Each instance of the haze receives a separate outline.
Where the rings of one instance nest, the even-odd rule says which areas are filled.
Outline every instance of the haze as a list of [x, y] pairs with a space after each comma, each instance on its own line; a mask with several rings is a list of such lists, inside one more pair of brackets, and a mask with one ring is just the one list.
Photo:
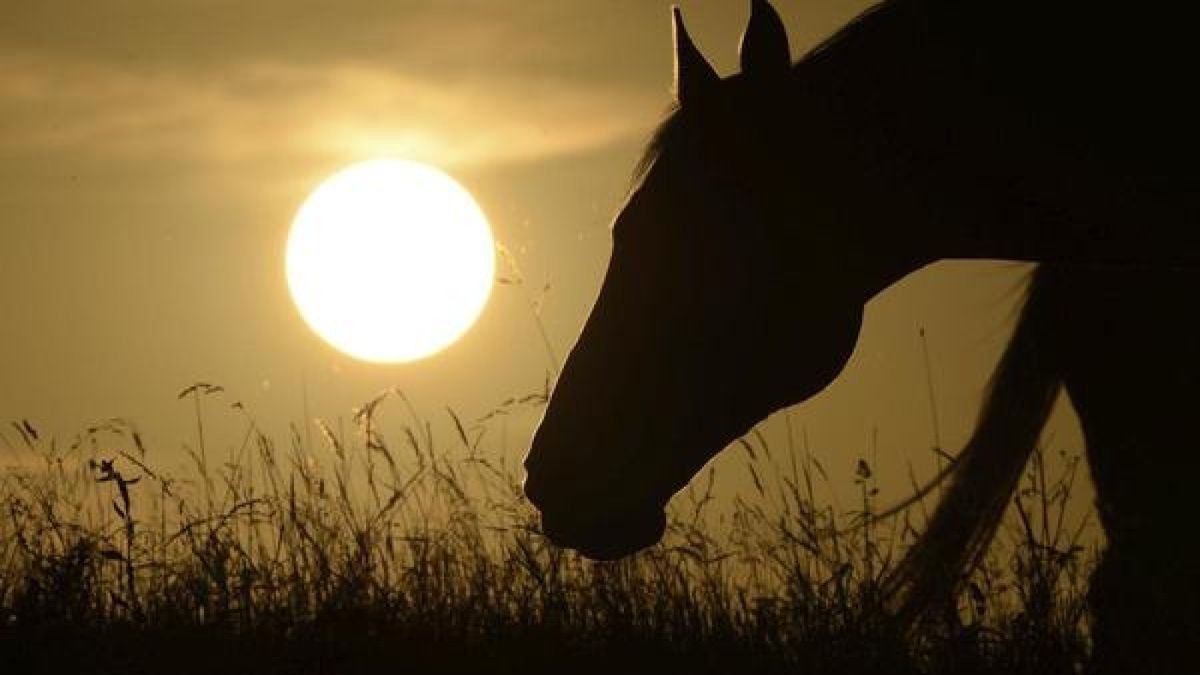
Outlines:
[[[433, 417], [448, 405], [473, 420], [508, 398], [538, 390], [579, 331], [602, 277], [610, 248], [608, 229], [643, 143], [669, 101], [671, 54], [667, 1], [568, 2], [544, 0], [291, 2], [160, 2], [126, 0], [101, 3], [47, 2], [13, 4], [0, 15], [0, 227], [0, 312], [6, 324], [0, 335], [0, 417], [29, 420], [42, 431], [65, 439], [94, 421], [119, 416], [134, 421], [157, 453], [176, 453], [191, 432], [192, 410], [174, 395], [195, 380], [221, 384], [268, 429], [280, 434], [308, 416], [335, 419], [386, 387], [399, 386]], [[361, 363], [335, 352], [304, 326], [289, 298], [283, 272], [284, 240], [296, 208], [318, 181], [354, 161], [389, 156], [425, 161], [453, 173], [480, 200], [499, 242], [514, 255], [525, 283], [499, 285], [478, 324], [458, 344], [430, 360], [398, 366]], [[791, 411], [791, 424], [840, 482], [849, 482], [856, 457], [874, 458], [894, 496], [906, 485], [908, 461], [928, 476], [934, 443], [955, 451], [968, 435], [987, 376], [1007, 337], [1024, 266], [954, 263], [924, 271], [872, 303], [858, 352], [842, 378], [821, 397]], [[732, 72], [748, 3], [713, 0], [682, 1], [694, 36], [721, 73]], [[864, 2], [779, 1], [798, 57], [862, 9]], [[1080, 450], [1079, 434], [1064, 407], [1046, 432], [1051, 449]], [[522, 452], [536, 414], [514, 416], [501, 433], [514, 459]], [[723, 474], [736, 490], [746, 479], [732, 462]], [[543, 344], [531, 304], [539, 307], [550, 345]], [[784, 432], [778, 416], [765, 433], [780, 443]], [[930, 370], [923, 356], [920, 328], [926, 328]], [[938, 423], [930, 404], [930, 371]]]

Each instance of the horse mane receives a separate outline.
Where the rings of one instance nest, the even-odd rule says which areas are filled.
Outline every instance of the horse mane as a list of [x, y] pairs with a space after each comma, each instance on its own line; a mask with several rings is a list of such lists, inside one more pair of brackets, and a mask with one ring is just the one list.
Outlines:
[[899, 19], [898, 10], [904, 9], [906, 0], [883, 0], [866, 8], [839, 29], [819, 42], [794, 64], [793, 71], [800, 71], [820, 60], [823, 56], [845, 43], [862, 37], [883, 25]]

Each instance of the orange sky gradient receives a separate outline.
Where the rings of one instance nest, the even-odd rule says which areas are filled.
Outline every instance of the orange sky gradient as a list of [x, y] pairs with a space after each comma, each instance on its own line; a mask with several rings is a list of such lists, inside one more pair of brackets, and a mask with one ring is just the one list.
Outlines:
[[[432, 418], [450, 405], [465, 419], [476, 419], [507, 398], [539, 390], [552, 365], [530, 305], [537, 304], [554, 352], [563, 357], [578, 333], [601, 281], [610, 248], [608, 230], [643, 144], [669, 102], [672, 57], [666, 0], [569, 1], [555, 0], [357, 0], [345, 3], [115, 0], [106, 3], [46, 2], [13, 4], [0, 12], [0, 314], [0, 419], [23, 419], [64, 440], [97, 420], [120, 416], [134, 421], [159, 457], [175, 457], [193, 432], [192, 407], [174, 396], [195, 380], [221, 384], [275, 435], [303, 419], [306, 395], [309, 415], [334, 420], [387, 387], [399, 386]], [[499, 242], [514, 254], [526, 284], [497, 286], [478, 324], [458, 344], [423, 362], [395, 366], [357, 362], [327, 346], [303, 324], [288, 295], [282, 257], [289, 224], [302, 200], [321, 180], [350, 163], [381, 156], [425, 161], [455, 175], [479, 200]], [[904, 492], [910, 461], [922, 476], [932, 473], [935, 434], [919, 329], [927, 330], [941, 444], [953, 452], [966, 440], [992, 365], [1009, 334], [1024, 266], [1006, 263], [945, 263], [917, 274], [871, 303], [859, 348], [846, 372], [826, 393], [787, 414], [851, 499], [854, 459], [876, 456], [888, 500]], [[732, 73], [749, 2], [682, 0], [693, 36], [720, 72]], [[797, 58], [867, 5], [859, 1], [778, 0]], [[515, 416], [494, 433], [516, 462], [537, 418], [531, 413]], [[1078, 453], [1083, 443], [1065, 406], [1047, 430], [1048, 448]], [[724, 489], [743, 490], [747, 482], [732, 453], [720, 460]], [[784, 427], [777, 418], [764, 427], [767, 437], [783, 445]], [[0, 465], [18, 460], [0, 438]]]

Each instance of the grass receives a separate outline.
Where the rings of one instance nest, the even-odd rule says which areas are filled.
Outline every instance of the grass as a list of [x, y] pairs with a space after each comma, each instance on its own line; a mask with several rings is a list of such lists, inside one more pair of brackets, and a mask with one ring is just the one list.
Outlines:
[[[617, 563], [593, 563], [547, 544], [519, 487], [519, 471], [490, 445], [490, 425], [512, 408], [541, 406], [544, 392], [515, 399], [473, 424], [446, 410], [451, 438], [435, 442], [432, 424], [394, 391], [359, 408], [350, 433], [321, 425], [323, 440], [310, 449], [297, 428], [281, 446], [218, 387], [198, 383], [179, 394], [195, 408], [197, 431], [186, 468], [160, 466], [133, 426], [117, 419], [88, 429], [64, 448], [23, 420], [6, 429], [11, 455], [21, 459], [0, 481], [0, 660], [6, 672], [173, 673], [727, 672], [866, 673], [1072, 673], [1085, 662], [1088, 648], [1084, 592], [1096, 551], [1079, 546], [1081, 526], [1063, 518], [1078, 462], [1052, 477], [1038, 454], [1001, 540], [965, 586], [956, 608], [904, 635], [884, 612], [877, 588], [923, 523], [919, 513], [879, 521], [875, 477], [865, 460], [858, 465], [856, 510], [840, 514], [817, 498], [825, 469], [806, 452], [776, 459], [760, 435], [741, 442], [754, 491], [728, 504], [716, 502], [711, 471], [674, 501], [667, 536], [659, 546]], [[216, 451], [204, 424], [211, 415], [231, 416], [245, 425], [237, 441]]]

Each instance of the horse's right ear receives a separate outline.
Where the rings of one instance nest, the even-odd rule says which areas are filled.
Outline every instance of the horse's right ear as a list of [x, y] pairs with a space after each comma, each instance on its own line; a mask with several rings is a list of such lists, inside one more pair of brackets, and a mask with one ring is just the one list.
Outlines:
[[674, 85], [676, 100], [680, 107], [685, 107], [690, 103], [706, 96], [719, 84], [720, 78], [695, 45], [687, 32], [683, 22], [682, 14], [678, 6], [672, 6], [675, 50], [675, 81]]

